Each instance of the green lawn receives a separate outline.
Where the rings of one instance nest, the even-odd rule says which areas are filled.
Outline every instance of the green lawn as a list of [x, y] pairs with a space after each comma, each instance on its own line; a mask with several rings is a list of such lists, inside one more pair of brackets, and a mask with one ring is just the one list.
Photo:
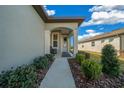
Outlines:
[[[84, 51], [90, 53], [90, 57], [92, 60], [96, 60], [95, 61], [100, 63], [101, 59], [101, 54], [99, 53], [87, 51]], [[120, 58], [119, 56], [120, 67], [121, 71], [124, 71], [124, 58]]]

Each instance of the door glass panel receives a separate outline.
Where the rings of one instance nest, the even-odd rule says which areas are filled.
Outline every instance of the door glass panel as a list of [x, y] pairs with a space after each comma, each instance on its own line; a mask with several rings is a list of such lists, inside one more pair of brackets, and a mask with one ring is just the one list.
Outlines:
[[53, 41], [53, 47], [57, 47], [58, 46], [58, 42], [57, 41]]
[[66, 45], [67, 43], [67, 39], [68, 38], [64, 37], [64, 47], [68, 46]]
[[67, 40], [66, 36], [65, 38], [64, 36], [64, 42], [68, 41]]
[[53, 40], [57, 40], [58, 39], [58, 35], [56, 34], [53, 35]]

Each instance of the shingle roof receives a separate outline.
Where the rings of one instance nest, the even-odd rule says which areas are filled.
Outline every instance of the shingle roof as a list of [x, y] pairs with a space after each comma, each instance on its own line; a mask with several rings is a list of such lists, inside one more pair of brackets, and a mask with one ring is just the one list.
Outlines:
[[111, 32], [106, 33], [92, 37], [79, 42], [80, 43], [82, 43], [96, 40], [105, 38], [109, 37], [116, 36], [123, 34], [124, 34], [124, 28], [120, 28], [122, 29], [114, 30]]

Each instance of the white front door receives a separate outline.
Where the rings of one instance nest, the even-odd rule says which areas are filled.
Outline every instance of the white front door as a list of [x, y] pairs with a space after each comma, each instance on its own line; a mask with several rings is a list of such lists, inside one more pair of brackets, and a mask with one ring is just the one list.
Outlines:
[[63, 52], [67, 52], [68, 51], [67, 48], [68, 47], [67, 42], [67, 37], [63, 37]]
[[55, 32], [52, 34], [52, 47], [53, 49], [57, 49], [57, 53], [58, 52], [59, 46], [59, 33]]

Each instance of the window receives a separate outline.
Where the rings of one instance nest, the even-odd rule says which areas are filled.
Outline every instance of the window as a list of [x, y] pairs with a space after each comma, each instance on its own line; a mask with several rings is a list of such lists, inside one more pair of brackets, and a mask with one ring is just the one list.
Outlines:
[[64, 37], [64, 41], [66, 42], [67, 41], [67, 37]]
[[114, 39], [115, 38], [109, 38], [109, 42], [112, 42]]
[[57, 40], [58, 39], [58, 35], [56, 34], [53, 35], [53, 40]]
[[82, 48], [84, 48], [84, 45], [82, 45]]
[[91, 46], [95, 46], [95, 42], [91, 42]]
[[57, 47], [58, 45], [57, 41], [53, 41], [53, 47]]
[[102, 38], [101, 43], [104, 43], [105, 41], [105, 39], [103, 39]]
[[58, 47], [58, 33], [53, 33], [53, 38], [52, 43], [53, 41], [53, 45], [54, 49], [56, 47]]

